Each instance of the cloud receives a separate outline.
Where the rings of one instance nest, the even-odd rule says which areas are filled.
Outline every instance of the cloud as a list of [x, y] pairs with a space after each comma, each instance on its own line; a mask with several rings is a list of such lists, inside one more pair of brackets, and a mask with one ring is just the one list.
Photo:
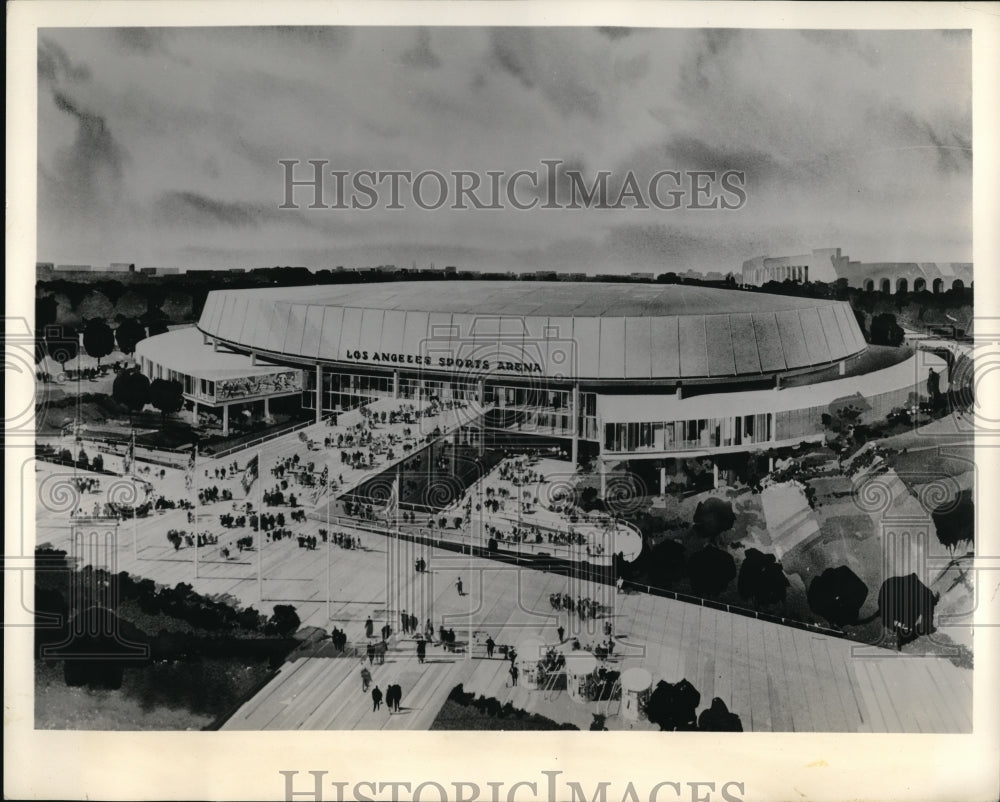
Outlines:
[[91, 76], [90, 69], [84, 64], [74, 63], [60, 45], [44, 36], [40, 36], [38, 49], [37, 64], [39, 82], [57, 84], [61, 81], [66, 80], [73, 82], [80, 82], [89, 80]]
[[417, 41], [412, 48], [404, 52], [401, 58], [402, 63], [408, 66], [416, 68], [436, 68], [440, 66], [440, 60], [431, 47], [430, 38], [430, 32], [425, 27], [417, 30]]
[[168, 29], [162, 28], [138, 27], [123, 27], [112, 29], [116, 42], [127, 51], [143, 54], [150, 54], [164, 49]]
[[626, 27], [620, 27], [602, 26], [597, 28], [598, 32], [609, 39], [614, 40], [622, 39], [631, 35], [634, 31], [634, 29]]
[[57, 179], [69, 195], [76, 199], [96, 201], [115, 192], [120, 182], [126, 157], [124, 149], [115, 138], [103, 117], [83, 109], [64, 92], [56, 90], [53, 94], [53, 101], [58, 109], [74, 118], [77, 123], [75, 137], [70, 147], [61, 151], [57, 157]]

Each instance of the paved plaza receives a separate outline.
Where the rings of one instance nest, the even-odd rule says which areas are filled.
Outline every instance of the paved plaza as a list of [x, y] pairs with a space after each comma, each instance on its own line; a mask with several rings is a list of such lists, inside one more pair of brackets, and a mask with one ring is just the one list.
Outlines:
[[[620, 715], [620, 702], [577, 702], [564, 690], [511, 687], [506, 659], [487, 659], [482, 643], [489, 636], [499, 645], [516, 645], [532, 635], [563, 651], [575, 637], [584, 649], [600, 645], [609, 622], [617, 645], [605, 665], [615, 671], [643, 665], [656, 681], [688, 679], [701, 694], [700, 712], [718, 696], [752, 731], [969, 732], [972, 725], [972, 674], [941, 658], [907, 655], [719, 610], [640, 593], [617, 593], [613, 585], [498, 562], [343, 525], [333, 527], [359, 538], [358, 548], [344, 549], [328, 541], [314, 549], [300, 548], [296, 538], [255, 540], [255, 547], [222, 557], [219, 547], [175, 549], [165, 536], [168, 529], [192, 529], [185, 510], [174, 509], [118, 524], [113, 568], [165, 584], [189, 583], [201, 594], [224, 595], [269, 614], [274, 604], [294, 604], [304, 627], [343, 628], [351, 647], [365, 647], [364, 620], [392, 627], [385, 664], [370, 667], [376, 685], [398, 684], [404, 689], [400, 714], [371, 710], [370, 694], [361, 692], [360, 659], [335, 656], [322, 644], [297, 651], [272, 681], [231, 716], [226, 727], [241, 729], [428, 729], [454, 686], [587, 729], [594, 714], [605, 715], [609, 729], [652, 728], [646, 721], [630, 722]], [[37, 543], [71, 549], [69, 512], [50, 503], [54, 483], [72, 478], [72, 469], [38, 461]], [[201, 466], [244, 465], [259, 453], [261, 478], [250, 488], [251, 499], [274, 482], [269, 469], [304, 449], [298, 433], [220, 459], [199, 461], [199, 485], [206, 481]], [[458, 650], [429, 645], [425, 663], [418, 662], [415, 640], [399, 632], [402, 610], [426, 624], [455, 630]], [[211, 530], [232, 541], [252, 531], [219, 529], [218, 514], [246, 502], [239, 478], [224, 481], [235, 498], [199, 507], [199, 530]], [[553, 593], [588, 598], [600, 605], [601, 614], [592, 620], [555, 610], [549, 602]], [[169, 469], [165, 478], [152, 480], [165, 496], [184, 493], [183, 471]], [[100, 475], [101, 488], [79, 506], [100, 503], [129, 481]], [[320, 512], [293, 526], [295, 535], [316, 535], [326, 525]], [[387, 459], [378, 465], [353, 471], [345, 489], [386, 467]], [[333, 430], [323, 423], [306, 430], [306, 439], [321, 439]], [[85, 530], [107, 524], [83, 516], [74, 522]], [[467, 421], [464, 410], [441, 429]], [[422, 556], [428, 569], [418, 573], [413, 565]], [[566, 643], [560, 644], [556, 628], [564, 626]], [[356, 425], [349, 417], [338, 428]]]

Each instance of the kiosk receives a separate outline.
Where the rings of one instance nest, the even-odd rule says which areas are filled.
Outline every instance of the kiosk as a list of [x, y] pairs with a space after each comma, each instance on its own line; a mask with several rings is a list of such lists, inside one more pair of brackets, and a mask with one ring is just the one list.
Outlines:
[[620, 677], [622, 696], [621, 713], [624, 718], [635, 721], [645, 718], [645, 706], [651, 694], [652, 676], [649, 671], [641, 667], [635, 667], [625, 670]]
[[570, 697], [576, 701], [583, 702], [588, 701], [585, 690], [588, 678], [598, 670], [598, 660], [588, 652], [572, 652], [567, 654], [565, 659], [566, 665], [567, 689]]
[[515, 660], [519, 673], [519, 683], [530, 689], [535, 689], [539, 688], [540, 676], [537, 663], [545, 657], [546, 647], [544, 641], [536, 636], [522, 640], [515, 646], [516, 656]]

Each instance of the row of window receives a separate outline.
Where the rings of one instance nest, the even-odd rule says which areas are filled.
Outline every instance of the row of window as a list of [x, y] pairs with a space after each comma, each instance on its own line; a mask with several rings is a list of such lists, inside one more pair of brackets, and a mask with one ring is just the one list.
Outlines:
[[663, 451], [747, 445], [772, 441], [772, 415], [768, 413], [743, 416], [664, 422], [612, 423], [605, 424], [604, 450], [616, 452]]
[[215, 382], [211, 380], [201, 379], [173, 370], [165, 369], [163, 365], [154, 362], [146, 357], [141, 357], [140, 364], [140, 369], [150, 380], [165, 379], [179, 382], [183, 386], [183, 391], [186, 395], [209, 401], [215, 401]]

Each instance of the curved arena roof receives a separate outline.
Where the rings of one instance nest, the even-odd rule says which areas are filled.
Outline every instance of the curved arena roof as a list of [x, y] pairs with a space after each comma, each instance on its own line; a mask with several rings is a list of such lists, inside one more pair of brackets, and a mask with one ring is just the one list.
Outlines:
[[848, 303], [683, 285], [486, 281], [482, 282], [405, 282], [213, 291], [208, 297], [197, 328], [239, 349], [310, 362], [350, 362], [393, 367], [420, 365], [423, 370], [481, 369], [489, 373], [533, 373], [540, 376], [602, 380], [701, 379], [762, 375], [823, 365], [864, 351], [865, 342]]

